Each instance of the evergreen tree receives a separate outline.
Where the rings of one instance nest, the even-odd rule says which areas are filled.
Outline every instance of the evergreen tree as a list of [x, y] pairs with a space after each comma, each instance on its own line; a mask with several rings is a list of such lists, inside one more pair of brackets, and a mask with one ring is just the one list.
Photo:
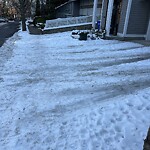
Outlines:
[[36, 5], [35, 16], [40, 16], [41, 14], [40, 4], [40, 0], [36, 0]]
[[44, 0], [41, 0], [41, 16], [45, 16], [45, 9]]
[[46, 0], [46, 9], [45, 7], [46, 11], [46, 15], [49, 15], [50, 11], [50, 0]]

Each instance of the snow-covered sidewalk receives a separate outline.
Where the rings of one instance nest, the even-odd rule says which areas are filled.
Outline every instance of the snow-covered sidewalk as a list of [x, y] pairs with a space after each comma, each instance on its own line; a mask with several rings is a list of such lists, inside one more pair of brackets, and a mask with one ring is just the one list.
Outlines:
[[96, 40], [80, 41], [71, 38], [70, 32], [47, 35], [30, 35], [25, 32], [18, 32], [0, 48], [1, 59], [0, 72], [0, 139], [0, 149], [3, 150], [68, 150], [141, 150], [150, 124], [150, 47], [145, 47], [139, 44], [128, 42], [124, 42], [113, 40]]
[[0, 26], [2, 26], [6, 24], [5, 21], [4, 23], [0, 23]]

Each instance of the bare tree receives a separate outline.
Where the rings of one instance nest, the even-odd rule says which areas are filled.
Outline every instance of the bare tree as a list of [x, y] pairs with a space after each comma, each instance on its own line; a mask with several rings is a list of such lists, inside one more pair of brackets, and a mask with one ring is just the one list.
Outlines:
[[29, 13], [31, 10], [31, 6], [32, 0], [11, 0], [11, 1], [13, 5], [20, 14], [21, 15], [22, 27], [22, 31], [26, 31], [26, 22], [25, 24], [26, 20], [26, 16], [28, 12]]
[[0, 12], [1, 10], [1, 14], [3, 17], [7, 17], [8, 12], [7, 1], [8, 0], [1, 0], [0, 3], [1, 7], [0, 10], [1, 8]]

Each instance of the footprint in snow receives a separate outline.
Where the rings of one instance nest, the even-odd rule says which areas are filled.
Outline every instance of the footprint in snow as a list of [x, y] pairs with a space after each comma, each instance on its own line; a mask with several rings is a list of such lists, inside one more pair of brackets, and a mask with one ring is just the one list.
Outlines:
[[4, 82], [3, 78], [0, 78], [0, 82]]
[[89, 147], [88, 149], [89, 146], [88, 147], [89, 142], [90, 141], [84, 140], [83, 140], [80, 142], [81, 146], [80, 144], [81, 150], [89, 150]]
[[115, 123], [117, 121], [115, 120], [113, 118], [111, 119], [110, 120], [111, 123]]
[[129, 111], [125, 109], [121, 111], [123, 112], [122, 113], [125, 115], [129, 114]]
[[130, 101], [129, 103], [128, 101], [127, 106], [132, 107], [133, 107], [133, 105]]
[[111, 137], [108, 137], [104, 139], [104, 142], [108, 145], [109, 145], [115, 140]]
[[100, 147], [101, 145], [99, 140], [95, 141], [92, 141], [91, 145], [92, 149], [93, 150], [100, 150]]
[[65, 140], [63, 144], [63, 142], [61, 142], [61, 138], [58, 142], [57, 144], [56, 142], [56, 145], [55, 149], [62, 150], [65, 148]]
[[66, 120], [65, 122], [62, 122], [63, 127], [64, 126], [67, 125], [67, 124]]
[[117, 114], [118, 113], [113, 113], [113, 116], [111, 120], [109, 120], [113, 123], [115, 123], [117, 121], [122, 121], [123, 116], [122, 118], [122, 116]]
[[114, 136], [114, 140], [118, 142], [119, 143], [124, 139], [124, 135], [119, 133], [118, 133]]
[[122, 122], [123, 117], [122, 116], [118, 116], [117, 118], [116, 116], [116, 120], [120, 122], [121, 120]]
[[101, 134], [98, 132], [96, 132], [95, 135], [97, 139], [101, 140]]
[[145, 94], [144, 96], [143, 94], [143, 98], [149, 100], [149, 94]]
[[116, 132], [121, 132], [121, 128], [119, 126], [115, 126], [114, 128]]
[[98, 127], [100, 125], [102, 125], [102, 122], [100, 118], [99, 118], [97, 122]]
[[113, 117], [117, 118], [116, 117], [119, 115], [117, 113], [113, 113]]
[[115, 133], [114, 129], [110, 129], [109, 133], [111, 134], [109, 135], [115, 135]]
[[97, 117], [96, 113], [92, 112], [91, 114], [90, 112], [90, 119], [94, 121], [98, 118]]
[[146, 107], [146, 110], [150, 111], [150, 105]]
[[108, 132], [108, 131], [104, 129], [101, 129], [100, 132], [101, 135], [103, 136], [109, 133]]
[[143, 109], [144, 105], [143, 104], [138, 106], [137, 105], [137, 110], [141, 111]]
[[104, 114], [103, 110], [104, 110], [103, 106], [102, 108], [99, 108], [98, 113], [98, 115], [103, 115]]
[[79, 131], [80, 137], [81, 139], [85, 139], [89, 137], [88, 131], [86, 129], [82, 129]]

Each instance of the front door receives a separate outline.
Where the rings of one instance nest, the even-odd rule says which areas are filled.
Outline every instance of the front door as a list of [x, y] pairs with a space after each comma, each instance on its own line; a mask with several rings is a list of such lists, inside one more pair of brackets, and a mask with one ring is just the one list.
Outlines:
[[113, 8], [112, 15], [111, 23], [110, 30], [110, 34], [115, 35], [117, 35], [119, 23], [120, 17], [121, 12], [122, 0], [114, 0]]

